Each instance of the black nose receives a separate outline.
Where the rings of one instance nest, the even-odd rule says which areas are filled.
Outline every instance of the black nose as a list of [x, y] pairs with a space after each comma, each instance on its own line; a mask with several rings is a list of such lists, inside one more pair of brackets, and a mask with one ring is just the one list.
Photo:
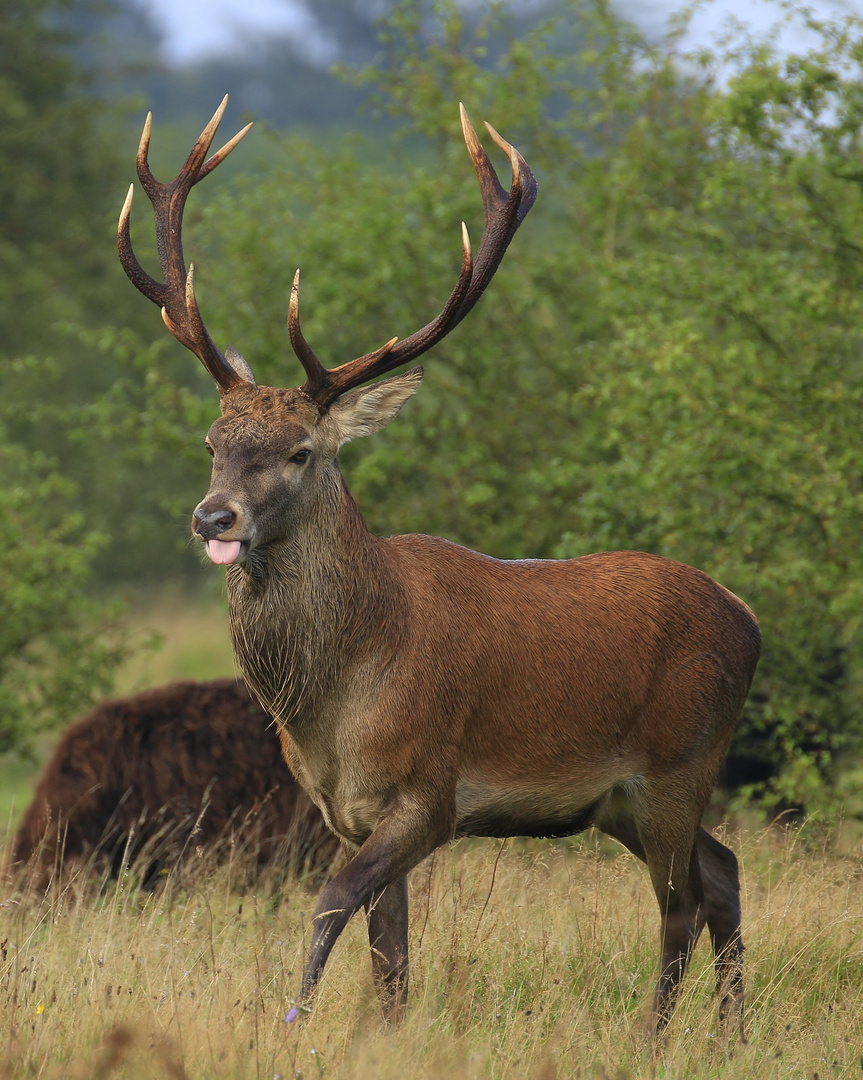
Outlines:
[[209, 511], [202, 507], [197, 507], [193, 514], [195, 523], [195, 532], [204, 539], [213, 539], [231, 528], [236, 520], [235, 512], [226, 508], [220, 508]]

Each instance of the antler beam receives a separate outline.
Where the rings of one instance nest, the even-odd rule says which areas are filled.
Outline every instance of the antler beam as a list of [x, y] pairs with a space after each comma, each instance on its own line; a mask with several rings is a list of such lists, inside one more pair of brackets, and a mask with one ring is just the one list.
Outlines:
[[148, 162], [152, 114], [147, 115], [137, 155], [137, 175], [152, 204], [155, 217], [157, 244], [164, 282], [159, 282], [144, 271], [133, 250], [130, 237], [130, 219], [134, 185], [130, 186], [119, 220], [118, 245], [120, 260], [127, 275], [138, 290], [160, 307], [165, 324], [179, 341], [198, 356], [223, 392], [247, 380], [228, 361], [212, 340], [203, 322], [194, 292], [193, 266], [186, 267], [182, 245], [182, 221], [185, 204], [191, 188], [220, 164], [244, 137], [253, 125], [249, 123], [209, 159], [205, 159], [229, 101], [227, 94], [195, 144], [177, 177], [169, 183], [160, 183], [153, 175]]
[[511, 186], [508, 194], [502, 187], [464, 108], [459, 105], [463, 134], [478, 177], [485, 213], [484, 229], [477, 256], [474, 261], [466, 227], [462, 222], [463, 263], [458, 280], [445, 306], [435, 319], [405, 339], [394, 338], [381, 348], [333, 369], [325, 369], [302, 335], [299, 319], [299, 270], [294, 280], [288, 318], [288, 327], [292, 346], [307, 373], [307, 380], [302, 389], [323, 408], [345, 392], [414, 359], [430, 349], [449, 333], [474, 307], [496, 271], [513, 236], [536, 199], [538, 188], [536, 179], [522, 156], [487, 123], [486, 127], [494, 142], [509, 156], [512, 172]]

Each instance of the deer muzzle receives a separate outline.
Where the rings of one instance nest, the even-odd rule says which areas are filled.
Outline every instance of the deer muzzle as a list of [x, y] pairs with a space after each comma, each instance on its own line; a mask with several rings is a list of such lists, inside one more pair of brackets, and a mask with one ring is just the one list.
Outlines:
[[237, 519], [236, 511], [225, 507], [207, 511], [205, 504], [200, 504], [193, 513], [193, 532], [196, 537], [205, 540], [218, 538], [233, 527]]
[[192, 531], [196, 539], [206, 542], [208, 555], [215, 564], [226, 565], [235, 562], [242, 552], [242, 540], [224, 536], [238, 524], [239, 516], [235, 510], [226, 506], [208, 506], [206, 500], [193, 511]]

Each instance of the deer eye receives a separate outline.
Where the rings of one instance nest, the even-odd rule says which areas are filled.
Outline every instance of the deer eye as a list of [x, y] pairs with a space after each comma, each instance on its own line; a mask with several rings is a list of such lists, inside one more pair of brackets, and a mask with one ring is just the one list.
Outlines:
[[299, 464], [304, 464], [311, 454], [311, 450], [307, 448], [303, 448], [294, 454], [290, 459], [291, 462]]

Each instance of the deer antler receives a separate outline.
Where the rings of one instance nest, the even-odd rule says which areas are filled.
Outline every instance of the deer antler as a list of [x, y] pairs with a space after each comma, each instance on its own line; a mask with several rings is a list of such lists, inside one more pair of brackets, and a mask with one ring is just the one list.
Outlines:
[[127, 275], [138, 290], [161, 308], [164, 322], [177, 339], [199, 357], [223, 392], [251, 378], [251, 373], [237, 353], [232, 353], [236, 367], [231, 364], [213, 342], [203, 323], [194, 293], [193, 265], [186, 269], [182, 246], [182, 218], [186, 200], [191, 188], [220, 164], [253, 126], [248, 124], [217, 152], [205, 161], [208, 152], [228, 102], [227, 94], [195, 144], [177, 177], [171, 183], [160, 183], [153, 177], [148, 161], [152, 114], [147, 116], [137, 155], [137, 171], [139, 179], [153, 206], [158, 250], [164, 280], [161, 284], [144, 271], [134, 253], [130, 238], [130, 217], [134, 186], [130, 186], [119, 220], [118, 245], [120, 260]]
[[344, 392], [412, 360], [431, 348], [451, 331], [472, 309], [495, 273], [514, 234], [536, 199], [538, 187], [536, 179], [522, 156], [487, 123], [486, 128], [494, 141], [509, 157], [512, 170], [511, 188], [508, 193], [501, 187], [494, 169], [479, 141], [464, 108], [460, 105], [463, 135], [478, 177], [485, 213], [484, 229], [476, 259], [473, 260], [467, 229], [462, 222], [463, 263], [459, 278], [445, 306], [437, 317], [415, 333], [400, 341], [395, 337], [379, 349], [333, 369], [324, 368], [302, 335], [299, 319], [299, 270], [294, 278], [289, 309], [288, 326], [291, 343], [307, 374], [307, 380], [302, 389], [324, 408]]
[[[416, 358], [439, 342], [469, 313], [492, 278], [514, 234], [538, 195], [536, 179], [520, 154], [487, 123], [491, 137], [510, 159], [513, 179], [508, 193], [503, 189], [462, 105], [460, 111], [464, 138], [476, 170], [485, 212], [484, 230], [475, 261], [466, 228], [462, 223], [463, 262], [459, 278], [446, 304], [436, 318], [404, 340], [392, 339], [379, 349], [333, 369], [324, 368], [302, 334], [299, 317], [299, 270], [294, 278], [287, 322], [291, 344], [308, 377], [301, 389], [324, 409], [343, 393]], [[148, 154], [152, 117], [148, 113], [137, 155], [137, 175], [154, 209], [158, 250], [165, 283], [158, 282], [143, 270], [130, 243], [131, 186], [118, 223], [118, 246], [121, 263], [134, 286], [162, 309], [163, 320], [177, 339], [198, 356], [223, 392], [244, 382], [254, 382], [247, 365], [233, 349], [226, 356], [216, 347], [203, 323], [194, 292], [193, 267], [186, 268], [182, 246], [182, 220], [185, 203], [191, 188], [219, 165], [250, 130], [250, 123], [209, 159], [205, 159], [227, 105], [227, 95], [200, 136], [176, 178], [168, 184], [156, 181], [148, 165]]]

